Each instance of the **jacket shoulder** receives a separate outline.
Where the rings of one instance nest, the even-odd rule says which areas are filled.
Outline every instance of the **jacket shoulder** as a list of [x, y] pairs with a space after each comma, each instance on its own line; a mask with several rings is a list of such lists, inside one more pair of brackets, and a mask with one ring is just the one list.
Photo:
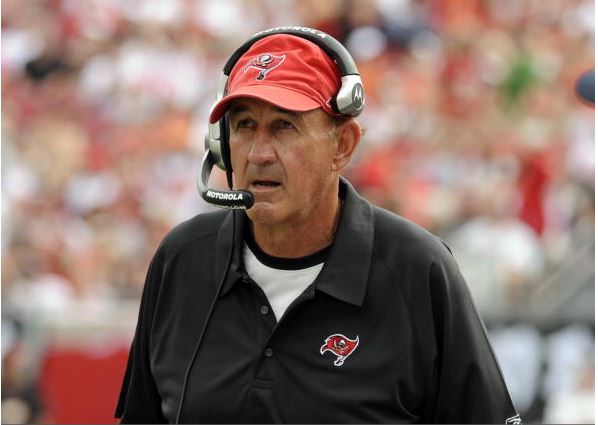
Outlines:
[[420, 226], [394, 213], [379, 207], [374, 207], [375, 227], [374, 254], [378, 260], [384, 262], [386, 266], [395, 269], [400, 265], [411, 264], [415, 265], [428, 266], [434, 263], [449, 261], [454, 261], [453, 257], [448, 245], [437, 236]]
[[199, 214], [189, 219], [178, 224], [166, 234], [161, 243], [159, 249], [166, 258], [176, 254], [187, 243], [209, 237], [215, 237], [218, 233], [225, 217], [227, 216], [228, 212], [223, 210]]

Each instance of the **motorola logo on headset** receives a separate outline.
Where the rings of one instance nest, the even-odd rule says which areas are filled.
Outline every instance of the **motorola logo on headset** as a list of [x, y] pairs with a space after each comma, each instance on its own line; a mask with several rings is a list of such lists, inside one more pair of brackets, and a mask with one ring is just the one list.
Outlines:
[[[350, 54], [340, 42], [331, 36], [321, 31], [306, 27], [298, 26], [285, 26], [267, 29], [257, 33], [248, 40], [232, 54], [225, 65], [218, 84], [218, 91], [215, 104], [226, 96], [228, 78], [233, 68], [241, 56], [250, 49], [253, 44], [261, 39], [274, 34], [287, 34], [303, 38], [317, 45], [336, 63], [341, 75], [341, 86], [337, 94], [330, 101], [331, 108], [338, 114], [355, 117], [361, 113], [365, 104], [365, 95], [361, 78], [354, 61]], [[209, 125], [209, 131], [205, 139], [206, 149], [197, 178], [197, 187], [203, 199], [207, 202], [219, 207], [231, 209], [248, 209], [252, 207], [254, 202], [253, 194], [246, 190], [232, 190], [232, 169], [228, 136], [227, 119], [223, 117], [217, 122]], [[215, 190], [207, 187], [210, 174], [214, 164], [226, 171], [227, 182], [230, 190], [226, 191]]]
[[361, 84], [356, 84], [354, 85], [352, 95], [353, 103], [363, 103], [364, 92]]
[[251, 38], [256, 37], [266, 34], [275, 33], [287, 33], [295, 35], [294, 31], [298, 31], [315, 35], [320, 37], [323, 39], [330, 37], [329, 35], [325, 33], [308, 27], [296, 26], [284, 26], [280, 27], [276, 27], [264, 30], [257, 33]]
[[214, 199], [225, 200], [231, 200], [235, 201], [242, 200], [242, 195], [235, 193], [226, 193], [218, 192], [208, 189], [206, 196], [207, 196]]

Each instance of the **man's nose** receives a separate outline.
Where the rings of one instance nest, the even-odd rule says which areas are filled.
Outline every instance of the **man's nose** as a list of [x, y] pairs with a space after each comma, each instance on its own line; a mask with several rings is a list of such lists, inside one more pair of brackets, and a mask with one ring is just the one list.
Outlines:
[[258, 129], [255, 133], [253, 143], [249, 152], [248, 158], [249, 162], [259, 165], [265, 165], [275, 162], [276, 156], [272, 142], [272, 138], [267, 129]]

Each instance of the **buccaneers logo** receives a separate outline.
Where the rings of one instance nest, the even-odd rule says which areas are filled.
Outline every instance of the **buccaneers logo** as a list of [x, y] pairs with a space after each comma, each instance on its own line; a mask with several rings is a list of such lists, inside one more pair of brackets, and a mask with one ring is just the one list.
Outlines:
[[320, 349], [320, 353], [323, 355], [326, 351], [330, 351], [338, 357], [334, 362], [334, 366], [341, 366], [347, 358], [357, 347], [359, 343], [359, 337], [358, 335], [354, 341], [341, 334], [335, 334], [326, 338], [325, 342]]
[[269, 53], [265, 53], [255, 57], [246, 65], [244, 69], [245, 74], [249, 69], [253, 68], [258, 70], [259, 72], [256, 78], [258, 80], [263, 80], [269, 72], [281, 64], [285, 59], [285, 55], [280, 56], [276, 56]]

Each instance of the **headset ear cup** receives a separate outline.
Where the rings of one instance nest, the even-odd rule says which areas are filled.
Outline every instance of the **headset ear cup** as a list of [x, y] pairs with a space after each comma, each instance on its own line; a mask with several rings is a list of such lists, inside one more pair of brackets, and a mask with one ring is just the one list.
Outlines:
[[343, 115], [354, 116], [358, 116], [361, 112], [365, 104], [365, 96], [362, 82], [359, 75], [348, 75], [341, 77], [342, 84], [340, 89], [334, 100], [334, 104], [336, 112]]

